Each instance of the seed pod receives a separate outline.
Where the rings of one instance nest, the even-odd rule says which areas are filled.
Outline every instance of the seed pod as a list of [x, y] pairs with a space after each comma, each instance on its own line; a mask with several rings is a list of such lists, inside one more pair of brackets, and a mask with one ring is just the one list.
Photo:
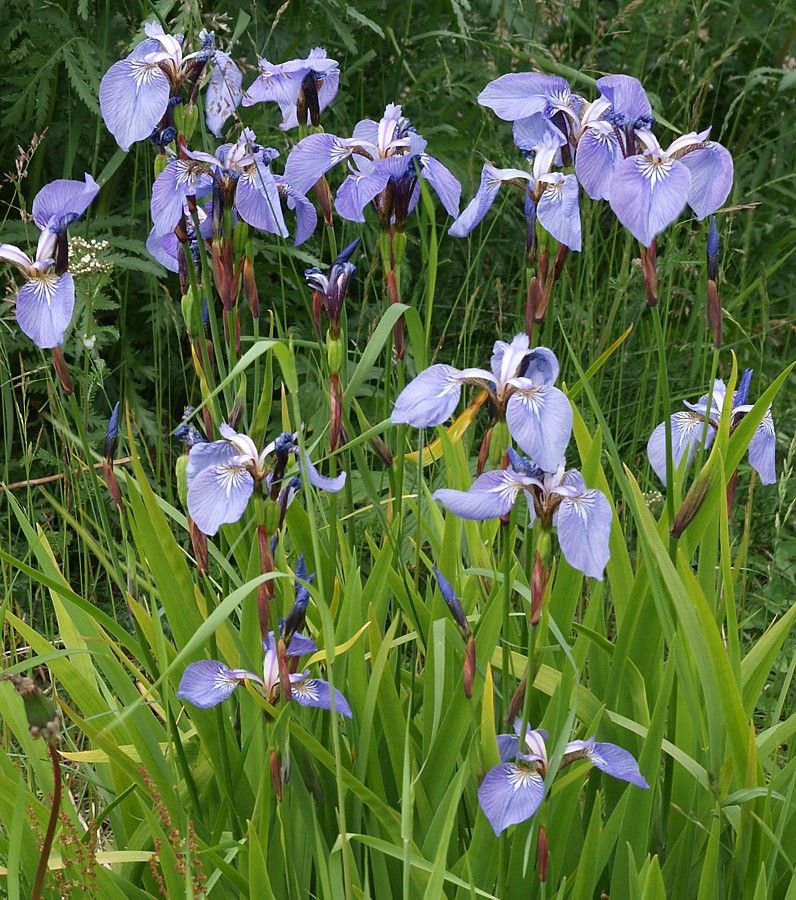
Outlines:
[[463, 686], [465, 695], [468, 700], [472, 698], [473, 685], [476, 668], [476, 647], [474, 635], [470, 634], [467, 643], [463, 668]]

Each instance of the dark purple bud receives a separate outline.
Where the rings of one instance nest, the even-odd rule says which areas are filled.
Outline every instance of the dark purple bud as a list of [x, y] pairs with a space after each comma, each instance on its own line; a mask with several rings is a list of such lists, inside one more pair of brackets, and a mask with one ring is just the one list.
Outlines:
[[706, 245], [706, 249], [709, 280], [718, 281], [718, 260], [720, 249], [719, 237], [716, 222], [716, 216], [712, 215]]
[[462, 634], [466, 637], [470, 636], [470, 627], [458, 597], [450, 584], [447, 580], [437, 568], [433, 565], [432, 569], [435, 575], [441, 594]]
[[345, 248], [341, 252], [335, 260], [333, 266], [347, 263], [360, 244], [362, 240], [361, 236], [358, 237]]
[[173, 142], [176, 138], [177, 134], [177, 129], [172, 124], [164, 127], [155, 127], [149, 137], [150, 142], [156, 146], [162, 148]]
[[746, 368], [743, 373], [734, 394], [732, 404], [733, 408], [747, 404], [748, 400], [749, 392], [753, 371], [751, 368]]
[[173, 430], [172, 436], [184, 443], [186, 451], [189, 451], [194, 445], [207, 442], [205, 437], [192, 425], [187, 421], [193, 414], [195, 410], [193, 406], [186, 406], [184, 409], [182, 420], [179, 426]]
[[306, 568], [303, 555], [300, 555], [296, 569], [297, 579], [295, 583], [295, 601], [293, 606], [284, 622], [282, 633], [286, 644], [289, 644], [293, 635], [303, 627], [310, 598], [309, 588], [303, 582], [311, 583], [315, 577], [314, 573], [308, 574]]
[[118, 437], [119, 427], [120, 403], [118, 400], [113, 409], [107, 426], [103, 449], [103, 455], [108, 461], [112, 460], [115, 450]]
[[526, 222], [526, 251], [530, 258], [535, 248], [536, 240], [536, 203], [530, 193], [526, 191], [524, 206], [524, 210]]

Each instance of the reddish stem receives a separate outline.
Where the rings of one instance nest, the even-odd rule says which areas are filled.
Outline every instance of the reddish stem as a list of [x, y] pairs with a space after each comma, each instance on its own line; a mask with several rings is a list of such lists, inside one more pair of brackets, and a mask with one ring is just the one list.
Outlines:
[[62, 790], [62, 783], [60, 767], [60, 757], [54, 744], [48, 743], [48, 749], [52, 763], [54, 787], [50, 817], [41, 851], [33, 890], [31, 896], [32, 900], [39, 900], [42, 894], [42, 889], [48, 866], [49, 857], [53, 842], [61, 804]]

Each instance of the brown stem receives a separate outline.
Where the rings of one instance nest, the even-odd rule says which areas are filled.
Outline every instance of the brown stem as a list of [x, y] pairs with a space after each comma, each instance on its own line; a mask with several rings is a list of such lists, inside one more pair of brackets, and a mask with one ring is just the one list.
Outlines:
[[60, 758], [54, 743], [48, 743], [48, 749], [52, 763], [54, 787], [51, 811], [46, 833], [42, 847], [33, 889], [31, 896], [32, 900], [39, 900], [48, 866], [49, 857], [53, 842], [60, 809], [62, 792], [62, 784], [60, 766]]

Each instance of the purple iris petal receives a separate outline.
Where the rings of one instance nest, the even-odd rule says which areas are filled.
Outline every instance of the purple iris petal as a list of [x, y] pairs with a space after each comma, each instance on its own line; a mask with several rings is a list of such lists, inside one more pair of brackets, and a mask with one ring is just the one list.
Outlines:
[[394, 156], [378, 160], [359, 171], [351, 171], [336, 194], [335, 208], [341, 217], [353, 222], [364, 222], [364, 208], [386, 188], [390, 178], [404, 172], [408, 161], [402, 156]]
[[518, 735], [504, 734], [500, 734], [496, 736], [500, 761], [504, 763], [512, 762], [516, 758], [518, 750], [519, 740]]
[[157, 63], [138, 58], [131, 56], [112, 65], [102, 78], [99, 95], [101, 113], [106, 125], [122, 149], [127, 151], [132, 143], [148, 138], [166, 112], [170, 93], [170, 81]]
[[504, 385], [512, 378], [520, 374], [530, 356], [528, 336], [524, 331], [514, 336], [510, 343], [499, 340], [494, 343], [489, 365], [497, 385]]
[[691, 178], [688, 168], [680, 161], [671, 159], [659, 160], [654, 154], [646, 153], [623, 159], [615, 169], [609, 192], [609, 202], [618, 219], [645, 247], [649, 246], [656, 235], [677, 219], [684, 208], [691, 184]]
[[152, 256], [168, 270], [175, 273], [179, 271], [178, 257], [182, 252], [182, 246], [173, 231], [162, 235], [158, 235], [157, 231], [153, 226], [146, 241], [146, 248]]
[[[689, 464], [701, 440], [704, 427], [704, 419], [697, 413], [681, 411], [671, 415], [671, 422], [673, 466], [677, 468], [683, 456], [687, 456]], [[665, 486], [666, 480], [665, 423], [660, 423], [654, 430], [648, 441], [647, 450], [650, 465]], [[710, 423], [707, 427], [706, 447], [710, 447], [716, 432]]]
[[546, 186], [537, 204], [537, 216], [540, 223], [554, 238], [572, 250], [581, 251], [581, 229], [578, 198], [578, 181], [574, 174], [564, 175], [554, 173], [545, 177]]
[[512, 470], [494, 470], [478, 476], [469, 489], [465, 491], [450, 489], [439, 489], [433, 495], [433, 499], [439, 500], [450, 511], [461, 518], [480, 521], [504, 516], [510, 512], [522, 487], [521, 483], [514, 478]]
[[74, 283], [72, 276], [68, 272], [57, 276], [51, 267], [39, 273], [34, 280], [27, 281], [19, 290], [16, 303], [16, 318], [20, 328], [39, 348], [47, 349], [60, 345], [71, 320], [75, 302]]
[[193, 446], [190, 451], [186, 472], [187, 481], [189, 486], [194, 478], [207, 467], [226, 463], [239, 452], [227, 440], [222, 441], [202, 442]]
[[281, 207], [278, 186], [262, 153], [255, 155], [255, 165], [242, 174], [237, 182], [235, 194], [235, 207], [243, 220], [253, 227], [271, 233], [286, 237], [288, 233]]
[[304, 462], [307, 479], [312, 486], [329, 493], [337, 493], [344, 487], [347, 475], [347, 472], [342, 472], [337, 476], [333, 478], [321, 475], [312, 463], [308, 454], [304, 453]]
[[483, 166], [480, 183], [477, 193], [450, 227], [448, 233], [455, 237], [466, 237], [480, 223], [493, 204], [503, 182], [515, 178], [530, 182], [530, 174], [517, 169], [498, 169], [487, 163]]
[[452, 414], [459, 402], [461, 394], [461, 372], [452, 366], [441, 364], [435, 364], [422, 372], [406, 386], [396, 399], [391, 418], [392, 423], [405, 423], [419, 428], [437, 425], [447, 420]]
[[313, 204], [302, 194], [293, 188], [283, 176], [273, 175], [280, 191], [287, 199], [288, 209], [295, 209], [296, 219], [296, 226], [294, 240], [294, 246], [300, 246], [314, 233], [318, 222], [317, 212]]
[[642, 788], [649, 789], [649, 784], [640, 772], [638, 764], [632, 754], [626, 750], [614, 744], [605, 742], [595, 742], [593, 738], [585, 741], [572, 741], [567, 746], [565, 752], [578, 751], [583, 751], [586, 757], [595, 767], [617, 779], [623, 780]]
[[32, 214], [35, 224], [41, 229], [46, 228], [51, 220], [67, 220], [67, 225], [81, 216], [95, 198], [100, 188], [92, 176], [86, 173], [83, 182], [77, 180], [59, 179], [44, 186], [37, 194], [32, 205]]
[[178, 159], [170, 162], [154, 182], [151, 200], [151, 214], [154, 226], [158, 234], [164, 234], [173, 231], [183, 213], [183, 206], [187, 197], [201, 195], [209, 189], [213, 181], [201, 164], [193, 160]]
[[238, 67], [228, 54], [221, 51], [215, 51], [211, 76], [205, 96], [205, 111], [207, 127], [216, 137], [220, 137], [224, 124], [241, 103], [242, 95], [242, 75]]
[[724, 203], [732, 187], [733, 177], [733, 160], [728, 150], [718, 143], [709, 140], [705, 145], [684, 154], [680, 160], [688, 169], [691, 175], [691, 184], [687, 199], [689, 205], [700, 220], [713, 213]]
[[622, 117], [631, 123], [640, 118], [645, 118], [651, 116], [652, 108], [645, 92], [639, 80], [631, 76], [619, 74], [605, 76], [597, 80], [595, 85], [602, 95], [610, 101], [614, 116]]
[[[585, 575], [601, 580], [610, 555], [609, 540], [612, 517], [611, 507], [603, 493], [595, 489], [579, 489], [575, 496], [564, 496], [554, 515], [554, 524], [557, 530], [558, 541], [567, 562]], [[571, 473], [579, 478], [582, 485], [579, 473]]]
[[578, 143], [575, 160], [575, 174], [588, 195], [594, 200], [608, 199], [612, 177], [616, 166], [622, 157], [618, 140], [612, 126], [606, 122], [598, 122], [585, 130]]
[[318, 133], [305, 137], [292, 148], [286, 162], [284, 176], [293, 188], [301, 194], [306, 194], [325, 173], [352, 154], [351, 148], [340, 138], [332, 134]]
[[524, 452], [533, 458], [545, 472], [555, 472], [562, 459], [572, 432], [573, 414], [569, 400], [559, 389], [549, 385], [538, 385], [526, 378], [519, 378], [512, 381], [517, 389], [509, 399], [506, 410], [506, 420], [512, 436]]
[[560, 367], [556, 355], [548, 348], [539, 346], [533, 349], [525, 359], [524, 371], [520, 374], [538, 385], [553, 385], [558, 377]]
[[437, 194], [439, 198], [449, 215], [454, 218], [458, 216], [461, 193], [461, 184], [444, 165], [434, 158], [426, 154], [422, 154], [420, 158], [420, 166], [421, 174], [428, 182]]
[[490, 82], [478, 96], [478, 103], [493, 110], [499, 118], [509, 121], [526, 118], [540, 112], [544, 112], [551, 98], [569, 93], [569, 86], [564, 78], [536, 73], [510, 73]]
[[[536, 152], [541, 149], [559, 147], [566, 143], [566, 137], [550, 120], [544, 113], [537, 113], [532, 116], [515, 121], [512, 128], [514, 143], [520, 149], [527, 152]], [[560, 161], [560, 154], [556, 154], [556, 160]]]
[[317, 652], [317, 643], [310, 638], [301, 634], [294, 634], [286, 651], [288, 656], [301, 656]]
[[765, 415], [755, 432], [748, 449], [748, 459], [751, 466], [757, 471], [762, 484], [767, 485], [777, 483], [777, 477], [775, 467], [775, 453], [776, 439], [773, 419], [769, 410]]
[[248, 679], [261, 684], [259, 676], [244, 670], [233, 670], [216, 660], [202, 660], [188, 665], [183, 675], [177, 693], [178, 698], [185, 700], [202, 709], [211, 708], [229, 697], [243, 680]]
[[[290, 675], [291, 685], [291, 698], [304, 707], [315, 707], [331, 711], [331, 689], [329, 683], [323, 680], [315, 678], [307, 678], [305, 674]], [[352, 712], [346, 699], [339, 690], [335, 688], [334, 693], [335, 708], [337, 713], [352, 719]]]
[[523, 764], [503, 763], [488, 771], [478, 790], [479, 803], [497, 836], [509, 826], [528, 820], [534, 814], [544, 799], [545, 788], [542, 776], [534, 769]]
[[235, 464], [237, 457], [232, 457], [229, 462], [205, 467], [189, 482], [187, 501], [189, 514], [201, 531], [208, 536], [214, 536], [222, 525], [238, 521], [242, 516], [254, 490], [254, 477], [244, 466]]

